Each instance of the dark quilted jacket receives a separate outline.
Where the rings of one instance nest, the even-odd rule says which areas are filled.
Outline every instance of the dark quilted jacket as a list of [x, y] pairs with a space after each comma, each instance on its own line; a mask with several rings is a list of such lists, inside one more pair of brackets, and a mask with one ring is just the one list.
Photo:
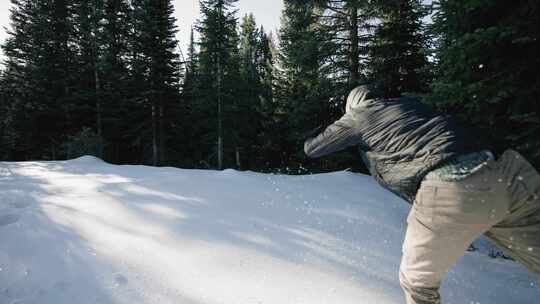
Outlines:
[[369, 89], [364, 85], [353, 90], [348, 97], [346, 113], [343, 117], [328, 127], [317, 136], [306, 141], [304, 147], [305, 153], [310, 157], [318, 157], [353, 146], [359, 146], [364, 162], [376, 180], [383, 186], [413, 204], [413, 202], [422, 179], [428, 172], [443, 161], [455, 156], [482, 150], [464, 129], [448, 117], [441, 116], [432, 111], [429, 107], [412, 98], [383, 99], [371, 98]]

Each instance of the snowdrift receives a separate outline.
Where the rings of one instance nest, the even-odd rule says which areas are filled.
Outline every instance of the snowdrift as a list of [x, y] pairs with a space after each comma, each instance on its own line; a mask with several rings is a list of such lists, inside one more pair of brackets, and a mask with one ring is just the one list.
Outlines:
[[[397, 276], [408, 205], [380, 187], [368, 176], [346, 172], [304, 176], [271, 175], [227, 170], [222, 172], [136, 166], [114, 166], [90, 156], [63, 162], [34, 162], [0, 163], [0, 304], [141, 303], [224, 304], [323, 304], [394, 304], [403, 302]], [[445, 303], [489, 304], [536, 303], [540, 297], [539, 281], [518, 264], [504, 259], [493, 259], [479, 252], [469, 252], [461, 259], [445, 281], [442, 290]]]

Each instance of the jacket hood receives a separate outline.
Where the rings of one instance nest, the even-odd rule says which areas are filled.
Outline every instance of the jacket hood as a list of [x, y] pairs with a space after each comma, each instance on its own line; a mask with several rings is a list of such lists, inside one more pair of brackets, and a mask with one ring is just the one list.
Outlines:
[[360, 106], [364, 101], [378, 98], [378, 94], [376, 94], [376, 90], [369, 85], [362, 85], [353, 89], [349, 94], [347, 99], [346, 108], [347, 113], [356, 108]]

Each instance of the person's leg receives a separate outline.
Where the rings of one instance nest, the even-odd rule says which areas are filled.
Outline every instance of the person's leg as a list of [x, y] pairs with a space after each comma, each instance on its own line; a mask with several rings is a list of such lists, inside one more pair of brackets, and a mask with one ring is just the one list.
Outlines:
[[407, 304], [432, 304], [441, 303], [440, 295], [438, 291], [442, 280], [444, 276], [450, 268], [465, 251], [471, 243], [482, 231], [469, 231], [447, 230], [443, 231], [439, 229], [431, 222], [427, 222], [413, 210], [410, 215], [408, 221], [408, 226], [403, 248], [403, 255], [401, 263], [399, 276], [401, 285], [404, 290]]
[[491, 169], [486, 167], [461, 181], [449, 182], [426, 180], [422, 183], [411, 211], [408, 218], [408, 226], [403, 247], [403, 255], [400, 270], [400, 282], [405, 293], [406, 304], [436, 304], [442, 302], [438, 291], [444, 277], [448, 271], [464, 253], [471, 243], [505, 215], [507, 203], [493, 189], [493, 181]]
[[485, 235], [494, 241], [503, 251], [535, 273], [540, 276], [540, 176], [536, 170], [518, 153], [510, 150], [506, 152], [496, 164], [500, 172], [501, 185], [506, 188], [511, 203], [506, 217], [499, 223], [490, 229]]

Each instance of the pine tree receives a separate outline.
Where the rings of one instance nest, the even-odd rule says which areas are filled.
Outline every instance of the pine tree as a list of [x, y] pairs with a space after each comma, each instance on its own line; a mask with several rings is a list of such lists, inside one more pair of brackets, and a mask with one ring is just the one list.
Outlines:
[[367, 47], [372, 35], [374, 16], [371, 2], [363, 0], [343, 0], [339, 1], [317, 0], [312, 0], [320, 9], [317, 15], [318, 21], [321, 25], [321, 34], [326, 43], [325, 46], [327, 60], [327, 64], [331, 66], [334, 77], [335, 86], [341, 95], [347, 95], [348, 91], [366, 80], [366, 73]]
[[178, 106], [179, 96], [180, 63], [177, 51], [178, 43], [175, 37], [176, 32], [175, 19], [173, 15], [174, 9], [171, 0], [152, 1], [148, 0], [132, 0], [134, 32], [132, 44], [133, 52], [133, 70], [135, 83], [138, 88], [138, 93], [134, 99], [135, 102], [139, 102], [149, 118], [144, 120], [142, 125], [137, 131], [148, 128], [151, 134], [141, 134], [141, 139], [145, 141], [144, 137], [150, 137], [151, 143], [151, 156], [152, 164], [158, 166], [166, 161], [166, 144], [170, 139], [166, 132], [167, 128], [171, 123], [170, 111]]
[[377, 16], [380, 21], [373, 36], [369, 54], [370, 55], [368, 67], [371, 81], [388, 97], [399, 97], [403, 93], [425, 93], [428, 89], [428, 83], [429, 79], [427, 54], [428, 40], [421, 20], [426, 14], [426, 10], [419, 0], [383, 0], [376, 3]]
[[35, 9], [31, 1], [21, 0], [11, 0], [12, 6], [10, 20], [11, 20], [10, 27], [7, 32], [8, 37], [2, 47], [2, 49], [6, 57], [4, 64], [5, 68], [1, 75], [0, 96], [0, 145], [3, 147], [1, 157], [8, 160], [24, 160], [28, 158], [29, 141], [32, 127], [28, 122], [25, 124], [21, 123], [26, 112], [30, 114], [32, 109], [35, 105], [28, 100], [28, 96], [33, 88], [29, 80], [29, 75], [31, 70], [32, 38], [31, 32], [33, 15], [35, 14]]
[[256, 65], [260, 79], [259, 103], [257, 107], [258, 119], [258, 130], [255, 145], [251, 153], [253, 161], [259, 170], [271, 171], [279, 168], [282, 162], [280, 144], [283, 138], [285, 125], [282, 120], [283, 116], [281, 107], [275, 97], [274, 91], [277, 73], [275, 65], [278, 52], [272, 35], [267, 35], [262, 25], [259, 30], [259, 35], [256, 59]]
[[102, 136], [104, 141], [108, 144], [105, 148], [108, 149], [107, 158], [112, 161], [118, 162], [122, 159], [127, 157], [123, 155], [129, 143], [125, 140], [124, 130], [128, 129], [127, 121], [123, 118], [130, 115], [130, 108], [127, 102], [129, 94], [129, 77], [130, 75], [128, 58], [130, 53], [130, 47], [129, 42], [132, 26], [130, 18], [131, 14], [130, 6], [127, 0], [105, 0], [103, 16], [104, 24], [100, 39], [101, 55], [101, 59], [99, 63], [101, 73], [100, 78], [100, 100], [103, 100], [101, 110], [103, 119], [102, 124], [104, 130]]
[[540, 18], [537, 13], [539, 6], [538, 1], [518, 1], [510, 7], [507, 1], [467, 1], [445, 0], [439, 2], [434, 19], [434, 30], [437, 35], [437, 78], [433, 85], [433, 95], [430, 101], [442, 110], [459, 116], [462, 120], [467, 122], [476, 130], [481, 132], [495, 151], [501, 151], [510, 147], [521, 151], [527, 155], [536, 165], [540, 165], [540, 107], [537, 101], [540, 91], [538, 70], [540, 66], [540, 60], [537, 55], [540, 51]]
[[11, 70], [14, 66], [10, 65], [5, 71], [0, 70], [0, 145], [3, 149], [0, 149], [0, 160], [25, 160], [24, 142], [23, 136], [27, 135], [29, 131], [22, 122], [24, 121], [25, 107], [24, 100], [22, 100], [19, 91], [17, 80], [13, 78], [15, 71]]
[[275, 48], [273, 38], [266, 33], [264, 28], [262, 25], [259, 30], [259, 36], [257, 40], [256, 57], [256, 64], [255, 64], [261, 84], [260, 93], [261, 103], [266, 104], [273, 102], [273, 94], [272, 89], [274, 70], [274, 50]]
[[[237, 122], [239, 126], [239, 142], [238, 146], [244, 147], [243, 153], [249, 155], [253, 155], [252, 147], [256, 146], [256, 140], [259, 129], [258, 125], [261, 119], [258, 110], [262, 96], [262, 79], [259, 73], [262, 68], [259, 56], [262, 54], [258, 47], [261, 47], [259, 40], [261, 37], [254, 18], [252, 14], [243, 17], [240, 27], [240, 44], [239, 48], [240, 60], [240, 73], [243, 90], [239, 91], [241, 97], [239, 106], [238, 116], [240, 120]], [[240, 166], [240, 151], [237, 150], [237, 166]]]
[[17, 144], [25, 155], [19, 157], [55, 159], [61, 156], [59, 147], [66, 135], [75, 126], [69, 117], [73, 108], [71, 91], [74, 74], [72, 41], [73, 25], [70, 17], [72, 8], [70, 2], [63, 0], [47, 1], [43, 0], [31, 1], [17, 0], [12, 2], [13, 6], [11, 17], [12, 22], [7, 41], [2, 47], [7, 57], [7, 66], [5, 78], [11, 91], [7, 93], [10, 97], [11, 109], [17, 113], [23, 113], [24, 119], [19, 126], [18, 130], [19, 136], [23, 141]]
[[286, 140], [279, 145], [283, 154], [283, 163], [292, 166], [298, 167], [300, 162], [305, 158], [302, 148], [306, 134], [320, 123], [328, 121], [329, 106], [328, 97], [322, 94], [326, 79], [320, 73], [320, 69], [323, 58], [320, 53], [321, 47], [320, 41], [317, 36], [317, 20], [314, 16], [315, 6], [311, 3], [301, 3], [294, 1], [285, 1], [285, 7], [282, 18], [282, 25], [280, 31], [280, 53], [279, 64], [281, 71], [278, 81], [277, 97], [286, 114]]
[[41, 90], [44, 109], [46, 109], [43, 116], [37, 118], [42, 126], [39, 142], [48, 141], [50, 146], [49, 152], [52, 159], [57, 159], [60, 155], [59, 147], [67, 135], [78, 129], [78, 121], [70, 119], [71, 114], [77, 110], [73, 102], [72, 88], [74, 87], [74, 74], [76, 70], [74, 63], [75, 54], [72, 47], [73, 27], [72, 12], [73, 8], [69, 0], [57, 0], [49, 1], [42, 0], [36, 1], [38, 8], [38, 22], [35, 23], [38, 49], [36, 61], [37, 70], [33, 73], [38, 83], [37, 87]]
[[[105, 11], [103, 10], [105, 3], [101, 0], [92, 0], [90, 1], [75, 1], [73, 9], [74, 13], [73, 20], [76, 29], [75, 38], [75, 43], [78, 49], [77, 56], [77, 88], [75, 93], [76, 111], [73, 118], [82, 124], [81, 128], [91, 126], [95, 127], [96, 132], [99, 138], [103, 141], [103, 123], [101, 81], [103, 75], [101, 63], [103, 58], [102, 41], [104, 30], [103, 25]], [[102, 146], [98, 157], [103, 157]], [[77, 134], [81, 130], [76, 130]]]
[[[207, 133], [211, 138], [206, 137], [202, 147], [206, 147], [210, 151], [214, 150], [216, 153], [210, 153], [208, 160], [217, 159], [217, 168], [222, 169], [235, 161], [235, 157], [238, 146], [238, 137], [236, 125], [236, 119], [238, 115], [237, 93], [239, 89], [237, 85], [240, 79], [239, 72], [238, 35], [236, 31], [237, 21], [235, 15], [236, 11], [232, 9], [237, 0], [201, 0], [200, 4], [202, 17], [197, 28], [200, 34], [200, 52], [199, 56], [201, 88], [199, 101], [202, 110], [207, 120], [200, 123], [208, 125], [215, 121], [216, 128], [209, 128]], [[217, 139], [216, 149], [211, 148], [214, 144], [212, 138]]]
[[197, 79], [199, 71], [199, 64], [198, 53], [196, 49], [194, 34], [193, 28], [191, 28], [190, 35], [190, 40], [188, 48], [187, 58], [185, 64], [185, 75], [183, 85], [182, 93], [183, 99], [188, 100], [192, 100], [197, 94], [196, 92], [198, 79]]
[[194, 29], [191, 27], [190, 36], [190, 40], [187, 51], [187, 56], [184, 63], [185, 69], [182, 86], [181, 98], [182, 106], [182, 113], [185, 118], [189, 117], [189, 120], [181, 120], [179, 126], [179, 131], [177, 137], [182, 139], [183, 143], [179, 155], [183, 167], [195, 167], [198, 161], [203, 158], [200, 147], [201, 130], [197, 126], [197, 122], [203, 120], [202, 114], [197, 107], [197, 101], [200, 97], [200, 77], [199, 56], [194, 35]]

